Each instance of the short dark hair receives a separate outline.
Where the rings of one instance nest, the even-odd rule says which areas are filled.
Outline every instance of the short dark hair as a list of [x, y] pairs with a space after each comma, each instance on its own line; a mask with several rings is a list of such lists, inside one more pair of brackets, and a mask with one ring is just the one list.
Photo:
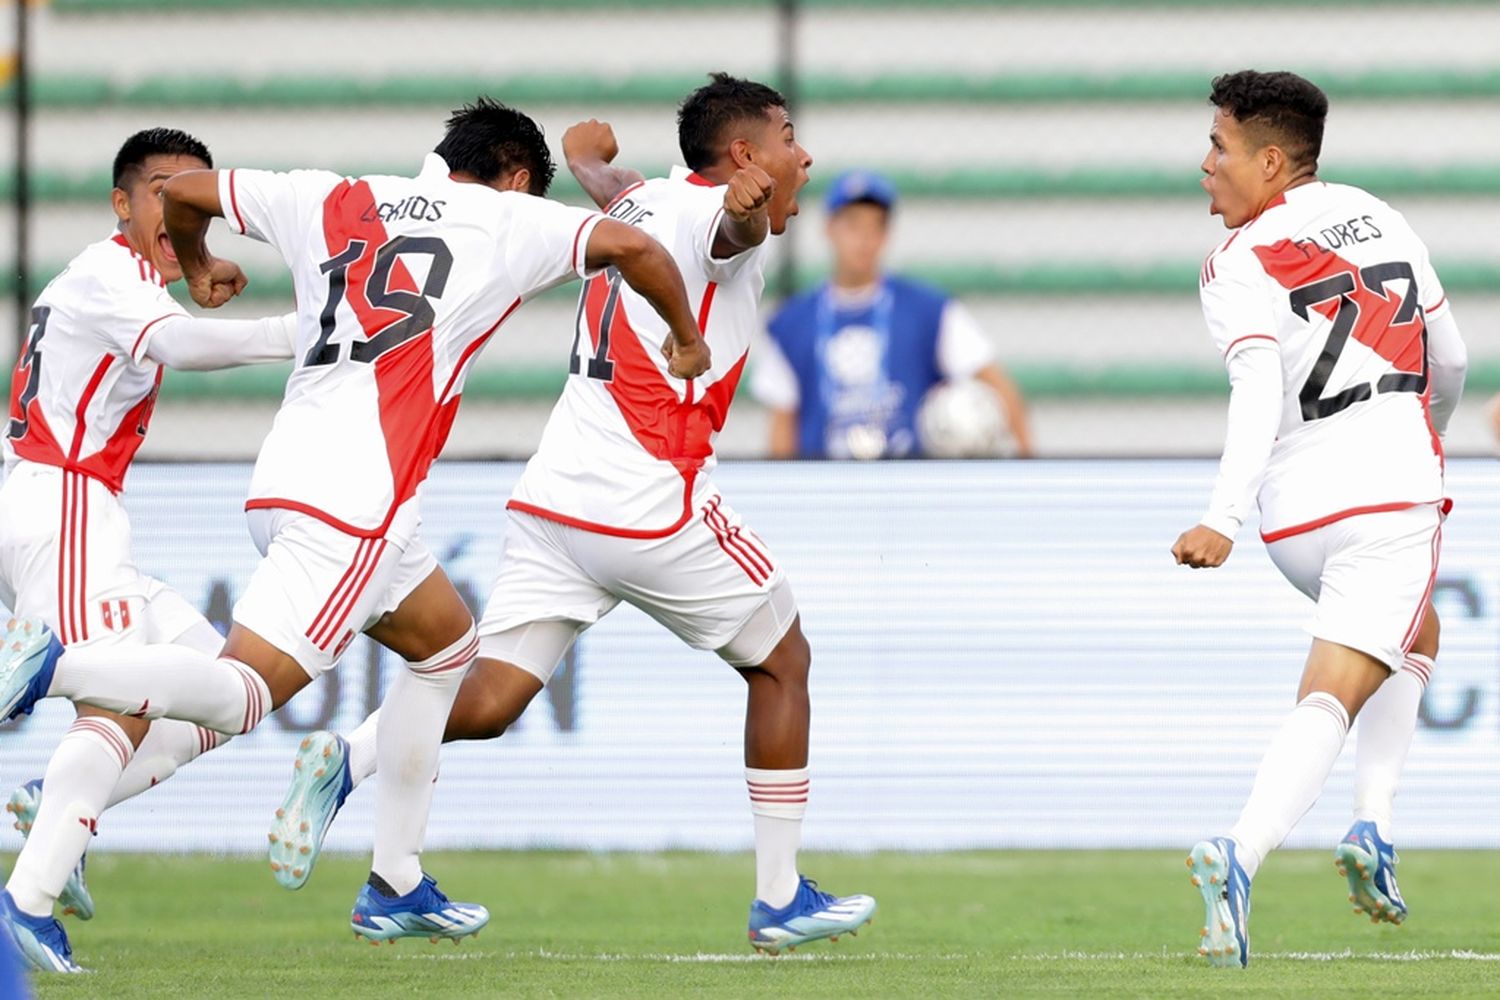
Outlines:
[[135, 181], [136, 177], [148, 158], [154, 155], [179, 156], [191, 156], [200, 160], [210, 169], [213, 165], [212, 156], [204, 143], [188, 133], [175, 129], [159, 127], [140, 131], [130, 136], [120, 148], [113, 162], [112, 184], [117, 188], [124, 188]]
[[696, 171], [710, 166], [722, 156], [726, 133], [732, 126], [763, 121], [769, 109], [786, 107], [787, 101], [777, 90], [762, 83], [734, 77], [724, 72], [710, 73], [711, 82], [690, 93], [680, 106], [678, 114], [679, 144], [687, 167]]
[[504, 175], [524, 168], [530, 171], [529, 193], [541, 197], [547, 193], [556, 170], [541, 127], [529, 116], [489, 97], [480, 96], [473, 102], [455, 110], [447, 121], [445, 135], [434, 150], [448, 165], [451, 170], [471, 174], [483, 183], [493, 182]]
[[1243, 70], [1214, 78], [1209, 102], [1237, 120], [1262, 145], [1274, 142], [1282, 148], [1295, 163], [1316, 169], [1320, 154], [1328, 103], [1327, 95], [1310, 81], [1290, 72], [1262, 72]]

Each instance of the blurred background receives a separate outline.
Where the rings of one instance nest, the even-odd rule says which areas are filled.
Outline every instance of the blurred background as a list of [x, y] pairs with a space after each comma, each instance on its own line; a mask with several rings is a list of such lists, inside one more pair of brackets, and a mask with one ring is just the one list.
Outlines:
[[[882, 169], [902, 193], [888, 256], [894, 268], [954, 292], [970, 307], [1028, 400], [1040, 456], [1217, 455], [1227, 382], [1204, 330], [1195, 289], [1200, 261], [1225, 235], [1197, 184], [1211, 113], [1205, 98], [1212, 75], [1237, 68], [1295, 69], [1322, 85], [1331, 97], [1322, 176], [1361, 184], [1403, 210], [1429, 245], [1472, 351], [1470, 387], [1448, 437], [1453, 454], [1492, 453], [1485, 400], [1500, 383], [1500, 6], [1495, 3], [1064, 0], [694, 2], [569, 0], [57, 0], [30, 5], [26, 94], [17, 87], [15, 59], [5, 67], [5, 153], [0, 159], [0, 261], [21, 255], [18, 108], [28, 99], [26, 276], [34, 292], [78, 250], [110, 230], [108, 163], [123, 137], [142, 127], [171, 124], [201, 136], [223, 165], [414, 173], [451, 107], [482, 92], [519, 106], [543, 122], [556, 154], [563, 129], [588, 115], [613, 121], [625, 161], [651, 174], [677, 162], [674, 105], [713, 68], [776, 82], [792, 99], [800, 137], [816, 160], [800, 218], [778, 248], [765, 307], [827, 273], [821, 192], [841, 168]], [[484, 354], [448, 454], [475, 457], [526, 457], [562, 382], [575, 292], [568, 288], [523, 310]], [[282, 373], [264, 370], [213, 376], [169, 376], [144, 457], [252, 459], [279, 397]], [[253, 283], [232, 311], [248, 316], [290, 309], [290, 282], [274, 253], [219, 230], [216, 247], [244, 263]], [[744, 391], [720, 443], [726, 457], [765, 454], [767, 415]], [[19, 333], [16, 268], [7, 265], [0, 287], [4, 355], [13, 356]], [[8, 7], [1, 51], [15, 50], [18, 7]], [[554, 194], [577, 203], [582, 195], [563, 169]]]

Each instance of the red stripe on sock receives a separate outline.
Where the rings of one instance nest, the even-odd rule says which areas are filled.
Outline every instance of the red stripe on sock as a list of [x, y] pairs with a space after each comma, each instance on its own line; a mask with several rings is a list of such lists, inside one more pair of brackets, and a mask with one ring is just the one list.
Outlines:
[[122, 769], [127, 766], [133, 751], [128, 742], [114, 726], [107, 722], [93, 717], [84, 717], [75, 721], [70, 728], [70, 733], [93, 733], [99, 736], [115, 754], [119, 760]]

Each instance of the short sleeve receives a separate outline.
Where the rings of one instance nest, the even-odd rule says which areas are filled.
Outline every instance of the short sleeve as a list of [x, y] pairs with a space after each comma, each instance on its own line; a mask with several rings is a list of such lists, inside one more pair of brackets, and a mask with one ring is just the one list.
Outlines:
[[519, 193], [506, 193], [509, 217], [498, 233], [507, 269], [523, 301], [574, 277], [586, 279], [592, 275], [587, 266], [587, 248], [592, 232], [604, 216], [597, 212], [568, 206], [546, 199]]
[[755, 363], [752, 369], [750, 389], [755, 399], [768, 408], [779, 410], [796, 410], [800, 405], [800, 389], [796, 374], [780, 347], [772, 337], [766, 335], [755, 353]]
[[1212, 259], [1204, 270], [1205, 280], [1200, 289], [1200, 300], [1211, 338], [1226, 363], [1243, 347], [1270, 341], [1275, 344], [1278, 326], [1263, 274], [1254, 262], [1240, 255], [1221, 255]]
[[318, 209], [332, 190], [347, 179], [328, 171], [308, 170], [281, 172], [247, 169], [229, 169], [219, 171], [220, 202], [224, 217], [231, 230], [269, 244], [287, 257], [290, 248], [301, 245], [308, 228], [321, 222]]
[[728, 258], [714, 258], [713, 247], [724, 215], [723, 200], [724, 186], [700, 189], [701, 195], [692, 199], [681, 220], [687, 231], [685, 235], [689, 246], [693, 247], [709, 280], [720, 282], [728, 280], [761, 251], [765, 245], [749, 248]]
[[941, 318], [936, 348], [938, 369], [946, 380], [960, 380], [970, 378], [995, 360], [995, 353], [992, 345], [972, 313], [955, 299], [945, 303]]

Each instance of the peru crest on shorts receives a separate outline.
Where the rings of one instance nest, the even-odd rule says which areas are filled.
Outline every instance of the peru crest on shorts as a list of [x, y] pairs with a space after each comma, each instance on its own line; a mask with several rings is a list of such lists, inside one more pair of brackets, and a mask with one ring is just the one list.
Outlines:
[[102, 620], [105, 628], [112, 632], [122, 632], [130, 628], [131, 620], [128, 599], [102, 601], [100, 605]]

